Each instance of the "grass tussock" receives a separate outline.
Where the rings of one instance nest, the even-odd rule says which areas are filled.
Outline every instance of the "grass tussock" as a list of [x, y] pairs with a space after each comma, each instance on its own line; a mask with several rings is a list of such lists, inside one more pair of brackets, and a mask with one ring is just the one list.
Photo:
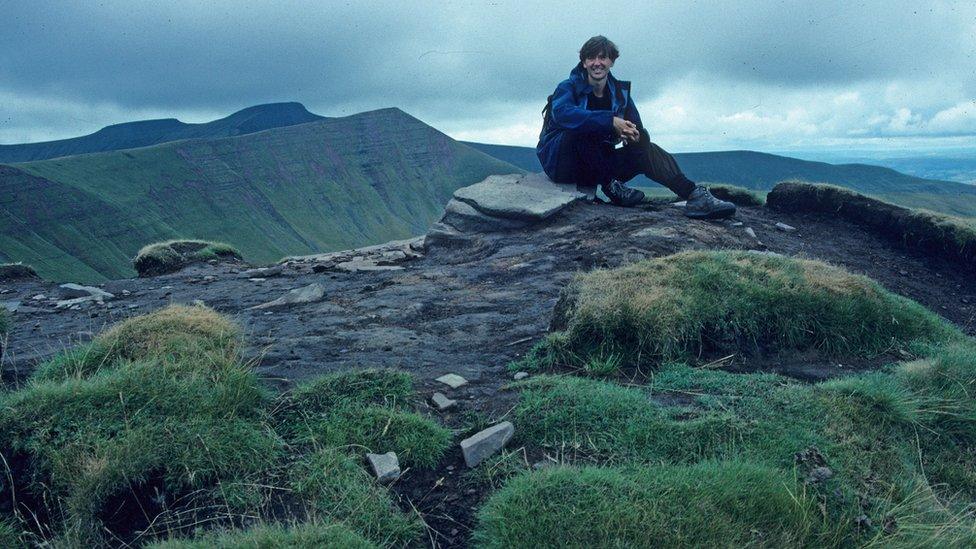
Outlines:
[[910, 248], [941, 256], [971, 268], [976, 267], [976, 223], [971, 219], [966, 219], [920, 209], [911, 209], [891, 204], [833, 185], [788, 181], [777, 185], [767, 196], [767, 205], [774, 210], [790, 212], [815, 212], [839, 217], [871, 229]]
[[246, 530], [225, 530], [209, 534], [196, 539], [174, 539], [149, 544], [146, 549], [215, 549], [272, 548], [311, 549], [329, 547], [356, 549], [369, 549], [378, 547], [351, 530], [339, 524], [317, 523], [304, 523], [290, 526], [275, 524], [267, 524], [256, 526]]
[[718, 184], [708, 186], [711, 193], [717, 198], [731, 202], [738, 206], [747, 207], [762, 207], [765, 203], [765, 199], [761, 193], [734, 185]]
[[592, 547], [643, 547], [650, 541], [663, 547], [692, 547], [767, 546], [773, 547], [834, 546], [845, 531], [826, 529], [815, 500], [791, 474], [753, 464], [709, 462], [686, 466], [664, 466], [631, 468], [561, 467], [519, 477], [511, 481], [481, 509], [475, 538], [480, 547], [531, 547], [554, 546]]
[[[273, 526], [247, 534], [207, 537], [200, 543], [249, 543], [252, 539], [297, 544], [334, 535], [362, 544], [405, 545], [422, 532], [417, 518], [399, 511], [387, 489], [377, 485], [364, 468], [361, 455], [368, 449], [397, 452], [405, 463], [419, 467], [434, 465], [450, 442], [450, 432], [412, 411], [412, 381], [407, 374], [386, 370], [329, 375], [272, 400], [261, 388], [252, 369], [241, 357], [238, 327], [206, 307], [171, 306], [166, 309], [117, 324], [80, 349], [70, 351], [41, 366], [25, 387], [0, 395], [0, 452], [16, 485], [0, 492], [0, 509], [13, 509], [12, 515], [0, 510], [0, 518], [31, 531], [35, 539], [82, 546], [148, 541], [157, 536], [189, 535], [197, 524], [231, 527], [247, 519], [311, 521], [313, 525], [288, 530]], [[342, 525], [317, 530], [314, 523]]]
[[39, 279], [40, 277], [32, 266], [21, 263], [5, 263], [0, 265], [0, 281], [8, 281], [34, 279]]
[[10, 324], [9, 314], [5, 308], [0, 307], [0, 339], [7, 334], [10, 328]]
[[820, 262], [745, 252], [699, 252], [695, 251], [640, 262], [625, 267], [582, 274], [565, 290], [555, 310], [552, 328], [559, 330], [540, 343], [518, 367], [540, 369], [560, 364], [605, 372], [607, 359], [622, 367], [639, 366], [715, 353], [777, 352], [783, 350], [815, 350], [827, 356], [871, 356], [906, 346], [917, 340], [939, 341], [962, 337], [959, 332], [913, 301], [891, 294], [869, 279]]
[[133, 261], [133, 265], [140, 277], [156, 276], [175, 272], [190, 263], [215, 259], [242, 259], [241, 253], [231, 245], [224, 243], [195, 240], [172, 240], [148, 245], [140, 249]]
[[115, 367], [122, 361], [133, 361], [162, 358], [171, 367], [194, 369], [203, 374], [220, 365], [233, 361], [238, 355], [241, 345], [239, 328], [230, 321], [208, 307], [199, 306], [173, 305], [155, 312], [120, 322], [99, 335], [89, 344], [70, 350], [39, 366], [34, 375], [34, 379], [53, 380], [87, 377], [102, 369]]

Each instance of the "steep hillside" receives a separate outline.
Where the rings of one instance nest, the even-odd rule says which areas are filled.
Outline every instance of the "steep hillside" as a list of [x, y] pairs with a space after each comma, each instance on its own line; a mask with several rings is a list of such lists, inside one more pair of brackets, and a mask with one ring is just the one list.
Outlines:
[[[961, 216], [976, 216], [976, 187], [955, 182], [925, 179], [904, 174], [889, 168], [864, 164], [829, 164], [752, 151], [720, 151], [722, 152], [680, 153], [674, 155], [682, 168], [693, 180], [737, 185], [752, 190], [768, 191], [778, 182], [791, 179], [831, 183], [876, 196], [904, 206], [921, 207]], [[485, 153], [529, 171], [542, 171], [533, 148], [474, 143], [465, 143]], [[639, 186], [659, 187], [653, 182], [641, 176], [632, 183]]]
[[135, 275], [129, 262], [139, 247], [157, 240], [181, 237], [212, 239], [234, 243], [250, 261], [269, 262], [285, 256], [354, 247], [423, 233], [454, 189], [476, 182], [493, 173], [514, 173], [518, 169], [458, 143], [398, 109], [386, 109], [343, 118], [325, 120], [223, 139], [182, 141], [150, 147], [3, 166], [0, 173], [0, 259], [33, 264], [43, 277], [61, 280], [95, 281]]
[[305, 123], [323, 119], [323, 117], [310, 113], [301, 103], [290, 102], [260, 105], [247, 108], [221, 119], [206, 123], [188, 124], [172, 118], [168, 119], [137, 121], [108, 126], [92, 134], [75, 138], [38, 143], [7, 145], [0, 145], [0, 162], [22, 162], [47, 159], [72, 155], [148, 146], [177, 140], [197, 138], [216, 138], [247, 134], [268, 129]]

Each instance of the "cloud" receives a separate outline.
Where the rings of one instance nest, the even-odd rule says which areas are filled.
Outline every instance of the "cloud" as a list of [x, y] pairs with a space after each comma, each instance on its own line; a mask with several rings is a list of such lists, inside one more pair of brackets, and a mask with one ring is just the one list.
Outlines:
[[256, 103], [297, 99], [319, 114], [335, 116], [395, 105], [455, 136], [529, 144], [534, 141], [543, 100], [575, 64], [578, 46], [592, 34], [603, 33], [615, 40], [623, 52], [613, 73], [634, 82], [635, 96], [676, 139], [709, 144], [787, 140], [842, 136], [971, 131], [969, 112], [951, 110], [976, 98], [976, 6], [970, 2], [916, 2], [854, 3], [837, 0], [804, 3], [767, 0], [702, 2], [618, 2], [569, 8], [565, 3], [503, 0], [476, 2], [263, 2], [209, 1], [63, 3], [43, 0], [29, 3], [0, 0], [5, 29], [0, 38], [0, 140], [61, 137], [93, 131], [106, 124], [152, 115], [186, 119], [212, 113], [217, 117]]

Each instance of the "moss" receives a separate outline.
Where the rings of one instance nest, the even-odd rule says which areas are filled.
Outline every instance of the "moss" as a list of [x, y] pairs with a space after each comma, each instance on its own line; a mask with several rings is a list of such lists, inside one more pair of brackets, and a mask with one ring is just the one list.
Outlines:
[[638, 366], [712, 353], [741, 353], [813, 349], [827, 356], [853, 355], [870, 356], [911, 344], [914, 340], [939, 341], [962, 337], [958, 331], [918, 304], [888, 292], [871, 280], [820, 262], [745, 252], [686, 252], [610, 270], [601, 270], [577, 276], [558, 302], [551, 329], [563, 331], [540, 342], [523, 363], [528, 367], [551, 366], [554, 361], [579, 369], [594, 360], [620, 359], [622, 366]]
[[172, 240], [148, 245], [140, 250], [133, 261], [133, 265], [140, 277], [147, 277], [176, 272], [188, 264], [199, 261], [206, 261], [212, 259], [232, 259], [241, 260], [242, 256], [236, 248], [224, 243], [195, 240]]
[[315, 549], [327, 547], [358, 549], [367, 549], [378, 547], [349, 529], [341, 525], [329, 523], [304, 523], [287, 526], [278, 524], [268, 524], [256, 526], [245, 530], [231, 530], [215, 532], [196, 539], [175, 539], [149, 544], [146, 549], [218, 549], [263, 548]]
[[0, 265], [0, 281], [8, 281], [34, 279], [39, 279], [39, 276], [32, 266], [20, 263], [5, 263]]

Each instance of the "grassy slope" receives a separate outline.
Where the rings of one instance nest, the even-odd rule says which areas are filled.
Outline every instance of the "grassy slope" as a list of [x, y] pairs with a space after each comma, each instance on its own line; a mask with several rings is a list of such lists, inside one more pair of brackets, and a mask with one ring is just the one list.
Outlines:
[[[693, 180], [734, 185], [757, 191], [768, 191], [778, 182], [791, 179], [836, 184], [904, 206], [925, 208], [954, 215], [972, 217], [976, 216], [976, 187], [953, 182], [937, 181], [910, 176], [884, 167], [861, 164], [829, 164], [752, 151], [720, 151], [722, 152], [680, 153], [675, 155], [680, 166]], [[528, 171], [542, 171], [533, 148], [466, 143], [477, 149]], [[666, 189], [640, 175], [632, 184], [667, 193]]]
[[146, 148], [70, 157], [1, 167], [0, 190], [12, 189], [13, 199], [0, 205], [0, 233], [15, 235], [0, 242], [0, 254], [34, 265], [43, 277], [89, 281], [135, 275], [129, 260], [141, 246], [154, 241], [182, 237], [224, 241], [238, 246], [249, 261], [270, 262], [285, 256], [353, 247], [421, 234], [436, 217], [455, 188], [476, 182], [491, 174], [518, 171], [514, 167], [459, 144], [443, 134], [394, 108], [277, 129], [232, 138], [175, 142]]

